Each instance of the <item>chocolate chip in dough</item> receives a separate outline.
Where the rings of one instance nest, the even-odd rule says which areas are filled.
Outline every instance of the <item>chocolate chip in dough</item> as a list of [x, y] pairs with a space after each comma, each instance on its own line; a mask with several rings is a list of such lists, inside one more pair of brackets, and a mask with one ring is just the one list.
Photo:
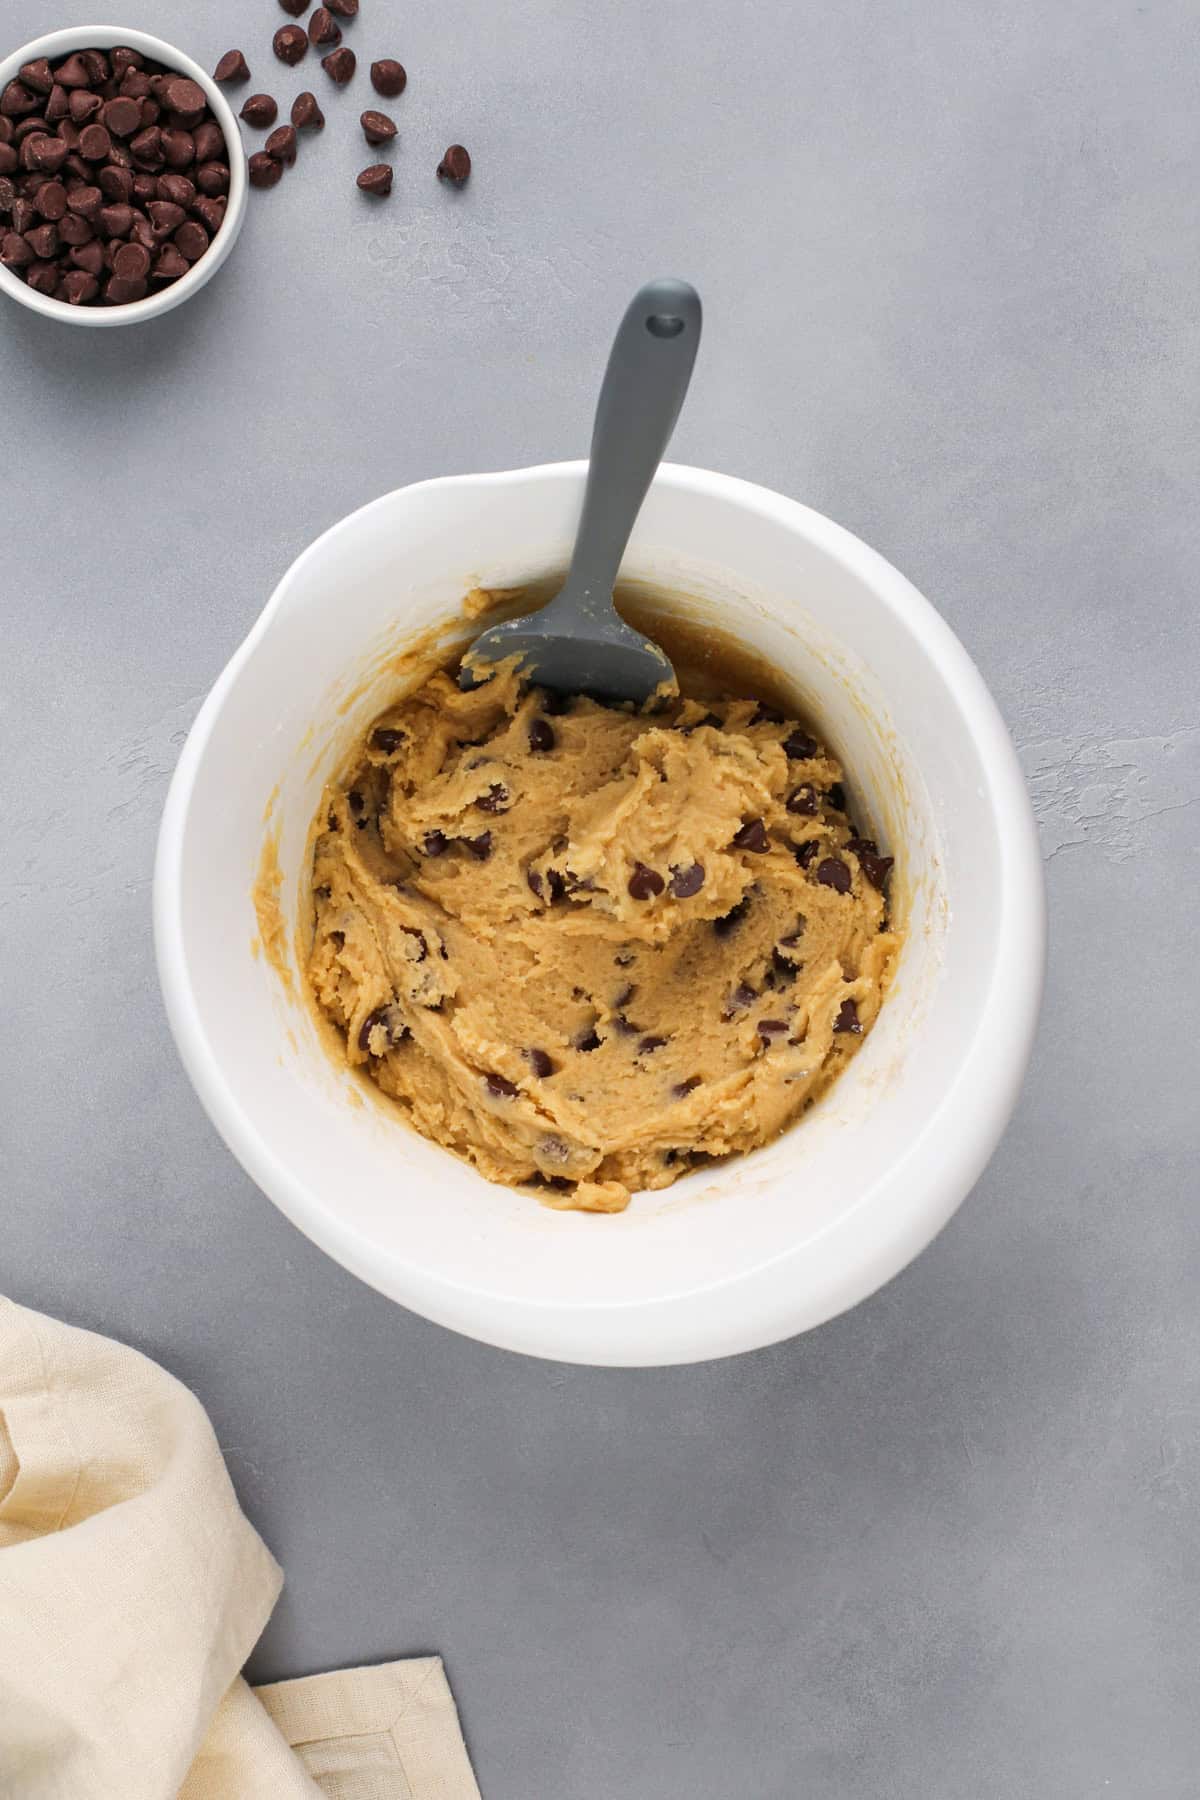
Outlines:
[[745, 917], [749, 909], [750, 901], [747, 895], [726, 914], [713, 921], [713, 929], [718, 937], [726, 937], [737, 927]]
[[370, 71], [371, 84], [381, 96], [392, 98], [399, 96], [404, 90], [407, 80], [406, 70], [399, 61], [390, 58], [378, 59], [371, 64]]
[[701, 1077], [694, 1075], [672, 1086], [671, 1092], [674, 1098], [681, 1099], [685, 1097], [701, 1085]]
[[628, 881], [628, 891], [631, 897], [638, 901], [646, 900], [663, 892], [665, 885], [664, 879], [658, 872], [641, 862], [636, 861]]
[[804, 784], [791, 792], [786, 799], [786, 810], [791, 813], [804, 816], [816, 816], [819, 811], [819, 799], [816, 789], [810, 784]]
[[846, 846], [856, 857], [866, 877], [878, 891], [883, 892], [889, 874], [894, 865], [895, 858], [879, 854], [877, 843], [873, 840], [855, 837], [849, 840]]
[[807, 869], [818, 852], [820, 847], [819, 840], [812, 839], [793, 846], [793, 851], [797, 862], [801, 868]]
[[797, 730], [786, 739], [782, 746], [787, 757], [791, 760], [808, 760], [816, 755], [818, 747], [815, 740], [805, 733]]
[[846, 1033], [861, 1034], [862, 1026], [858, 1016], [857, 1005], [854, 999], [846, 999], [842, 1004], [835, 1019], [833, 1028], [835, 1033]]
[[473, 838], [465, 838], [461, 840], [468, 852], [474, 859], [482, 862], [488, 860], [492, 852], [492, 835], [491, 831], [486, 831], [477, 837]]
[[535, 1076], [541, 1079], [547, 1078], [555, 1072], [555, 1065], [552, 1059], [544, 1049], [534, 1047], [527, 1050], [525, 1054]]
[[698, 863], [687, 865], [672, 865], [669, 891], [674, 898], [682, 899], [694, 896], [703, 886], [705, 875], [704, 866]]
[[770, 843], [763, 820], [759, 817], [746, 821], [735, 834], [731, 842], [731, 848], [759, 853], [765, 853], [770, 849]]
[[493, 783], [485, 794], [477, 798], [474, 803], [477, 809], [486, 813], [497, 814], [507, 811], [510, 800], [510, 795], [502, 783]]
[[448, 841], [445, 834], [439, 830], [433, 830], [425, 834], [423, 842], [423, 850], [426, 857], [435, 858], [444, 854], [447, 848]]
[[593, 1028], [580, 1035], [573, 1046], [579, 1051], [585, 1053], [592, 1053], [601, 1046], [603, 1040]]
[[544, 718], [537, 718], [531, 722], [528, 734], [530, 752], [539, 753], [548, 752], [554, 748], [557, 740], [552, 726]]
[[214, 80], [219, 83], [242, 83], [250, 79], [250, 69], [241, 50], [235, 49], [227, 52], [220, 58], [214, 72]]
[[656, 1050], [665, 1046], [668, 1041], [667, 1037], [656, 1035], [646, 1035], [640, 1041], [637, 1048], [637, 1055], [644, 1055], [651, 1054]]
[[519, 1090], [515, 1084], [498, 1073], [488, 1073], [484, 1078], [486, 1086], [491, 1094], [497, 1098], [507, 1099], [516, 1097]]
[[849, 893], [852, 883], [851, 873], [844, 861], [837, 857], [827, 857], [817, 865], [816, 878], [818, 882], [829, 887], [842, 894]]
[[841, 783], [834, 783], [827, 789], [825, 798], [829, 806], [838, 811], [845, 812], [847, 804], [847, 799], [844, 787]]
[[385, 164], [378, 164], [367, 167], [357, 177], [356, 184], [360, 190], [377, 198], [387, 197], [391, 192], [394, 176], [392, 166]]
[[766, 1018], [758, 1021], [756, 1031], [758, 1037], [768, 1044], [775, 1036], [786, 1035], [788, 1028], [785, 1020], [773, 1018]]

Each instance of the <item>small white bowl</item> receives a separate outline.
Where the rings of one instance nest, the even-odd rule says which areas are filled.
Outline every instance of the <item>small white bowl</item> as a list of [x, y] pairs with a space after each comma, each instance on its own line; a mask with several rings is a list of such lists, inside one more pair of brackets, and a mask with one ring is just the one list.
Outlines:
[[[565, 567], [582, 501], [583, 463], [431, 481], [390, 494], [334, 526], [295, 562], [200, 710], [173, 779], [160, 834], [155, 881], [155, 939], [167, 1010], [185, 1065], [218, 1130], [265, 1193], [326, 1252], [378, 1289], [428, 1317], [494, 1344], [551, 1358], [606, 1364], [659, 1364], [708, 1358], [763, 1345], [820, 1323], [878, 1288], [926, 1245], [970, 1190], [1004, 1129], [1026, 1068], [1041, 992], [1044, 939], [1043, 878], [1031, 808], [1013, 747], [980, 674], [936, 611], [880, 556], [824, 516], [741, 480], [671, 465], [662, 467], [640, 516], [622, 571], [752, 646], [785, 675], [846, 766], [856, 818], [870, 821], [898, 860], [893, 882], [908, 929], [894, 984], [875, 1026], [841, 1079], [799, 1125], [757, 1153], [692, 1173], [667, 1191], [639, 1194], [619, 1217], [550, 1212], [529, 1195], [496, 1186], [415, 1133], [332, 1058], [305, 1002], [294, 940], [304, 930], [307, 835], [323, 788], [353, 741], [397, 690], [396, 655], [419, 634], [457, 618], [461, 596], [475, 585], [508, 587]], [[253, 946], [258, 930], [251, 892], [268, 836], [281, 877], [287, 983]]]
[[248, 188], [246, 162], [233, 109], [211, 77], [192, 59], [168, 43], [139, 30], [109, 26], [67, 28], [38, 37], [0, 62], [0, 90], [18, 76], [21, 66], [43, 57], [53, 61], [78, 50], [128, 47], [195, 81], [202, 89], [226, 140], [230, 173], [230, 187], [225, 218], [204, 255], [174, 283], [140, 301], [120, 306], [73, 306], [32, 289], [15, 274], [0, 264], [0, 291], [45, 317], [73, 325], [103, 328], [134, 324], [156, 317], [185, 302], [210, 280], [231, 253], [245, 217]]

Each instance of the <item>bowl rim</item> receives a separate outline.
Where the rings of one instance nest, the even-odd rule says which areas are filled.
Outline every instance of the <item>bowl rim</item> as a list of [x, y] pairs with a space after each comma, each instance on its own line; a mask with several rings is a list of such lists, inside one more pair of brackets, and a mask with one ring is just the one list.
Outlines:
[[[978, 753], [1000, 844], [1000, 895], [991, 979], [959, 1070], [889, 1170], [825, 1227], [750, 1268], [652, 1298], [577, 1300], [507, 1296], [495, 1290], [452, 1280], [375, 1243], [342, 1218], [277, 1157], [227, 1081], [204, 1034], [184, 950], [181, 877], [190, 803], [204, 754], [231, 691], [310, 558], [400, 494], [458, 487], [466, 490], [561, 480], [581, 484], [588, 465], [582, 460], [501, 471], [440, 477], [392, 490], [335, 522], [295, 558], [206, 697], [191, 728], [168, 791], [156, 853], [153, 899], [156, 956], [167, 1015], [185, 1068], [210, 1118], [254, 1182], [312, 1241], [367, 1284], [439, 1323], [507, 1349], [582, 1363], [639, 1366], [695, 1361], [758, 1348], [808, 1329], [856, 1304], [900, 1272], [939, 1232], [980, 1176], [1009, 1121], [1031, 1054], [1042, 995], [1046, 937], [1044, 879], [1034, 814], [1016, 752], [992, 695], [962, 644], [934, 608], [893, 565], [842, 526], [799, 502], [739, 478], [677, 464], [663, 464], [654, 481], [702, 498], [723, 498], [793, 529], [857, 573], [919, 644], [958, 711]], [[812, 1290], [794, 1294], [788, 1271], [798, 1257], [840, 1238], [852, 1244], [814, 1306]], [[754, 1298], [734, 1319], [715, 1320], [712, 1300], [733, 1288]]]
[[244, 219], [248, 190], [245, 153], [233, 108], [214, 80], [195, 60], [169, 42], [139, 29], [106, 25], [65, 27], [43, 34], [0, 59], [0, 90], [17, 77], [21, 66], [40, 57], [54, 58], [77, 49], [110, 49], [117, 46], [132, 48], [190, 77], [201, 86], [223, 132], [229, 156], [230, 186], [227, 214], [204, 255], [177, 281], [144, 299], [117, 307], [75, 306], [38, 292], [0, 264], [0, 290], [30, 309], [57, 322], [97, 328], [139, 323], [160, 316], [193, 296], [216, 273], [232, 251]]

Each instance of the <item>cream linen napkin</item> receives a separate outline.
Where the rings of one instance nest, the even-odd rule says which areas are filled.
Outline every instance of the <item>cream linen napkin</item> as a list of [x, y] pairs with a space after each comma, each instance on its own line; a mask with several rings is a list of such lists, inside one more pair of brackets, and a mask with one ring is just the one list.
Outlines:
[[200, 1403], [177, 1380], [130, 1348], [29, 1311], [0, 1296], [0, 1797], [4, 1800], [368, 1800], [480, 1800], [440, 1658], [426, 1658], [249, 1688], [238, 1673], [269, 1616], [282, 1584], [281, 1572], [238, 1507], [214, 1434]]

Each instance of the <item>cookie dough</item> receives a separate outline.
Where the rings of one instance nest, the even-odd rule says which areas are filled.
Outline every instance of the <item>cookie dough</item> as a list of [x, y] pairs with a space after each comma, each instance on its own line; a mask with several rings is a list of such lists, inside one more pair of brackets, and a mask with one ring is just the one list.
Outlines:
[[510, 671], [467, 693], [444, 671], [376, 720], [344, 778], [327, 791], [313, 837], [313, 940], [307, 972], [317, 1004], [339, 1029], [350, 1064], [362, 1066], [418, 1130], [502, 1184], [531, 1185], [553, 1206], [618, 1212], [635, 1190], [663, 1188], [693, 1167], [773, 1140], [838, 1075], [876, 1018], [898, 940], [888, 926], [885, 888], [890, 862], [850, 824], [839, 765], [801, 726], [751, 699], [678, 699], [641, 714], [528, 688]]

